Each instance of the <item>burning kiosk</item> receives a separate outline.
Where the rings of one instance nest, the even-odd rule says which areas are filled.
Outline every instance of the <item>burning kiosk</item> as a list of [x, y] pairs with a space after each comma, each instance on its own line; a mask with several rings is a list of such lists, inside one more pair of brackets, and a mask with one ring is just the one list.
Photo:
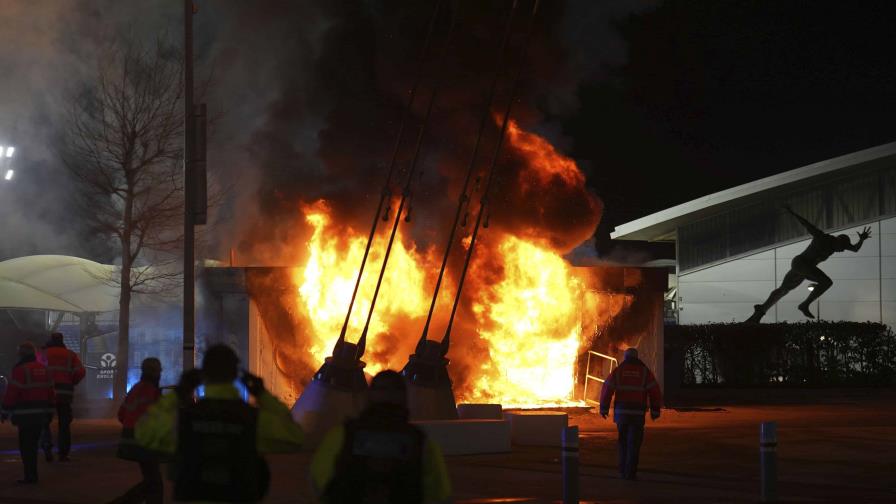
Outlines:
[[[585, 187], [585, 177], [573, 161], [557, 152], [544, 138], [524, 130], [510, 118], [540, 2], [535, 0], [516, 44], [510, 44], [518, 2], [513, 1], [498, 53], [488, 99], [483, 106], [468, 168], [451, 170], [453, 160], [441, 159], [440, 173], [448, 182], [436, 194], [459, 191], [452, 224], [430, 214], [429, 230], [409, 229], [412, 203], [425, 164], [417, 165], [441, 78], [434, 80], [412, 151], [400, 160], [402, 142], [434, 33], [443, 3], [438, 1], [423, 48], [419, 74], [409, 93], [369, 234], [358, 233], [357, 224], [342, 218], [326, 199], [300, 202], [296, 227], [303, 230], [301, 239], [282, 245], [294, 252], [275, 262], [286, 267], [206, 270], [209, 292], [205, 298], [214, 328], [208, 334], [245, 335], [246, 360], [285, 400], [297, 399], [293, 414], [315, 438], [326, 427], [357, 411], [364, 398], [364, 375], [384, 368], [403, 369], [410, 385], [412, 415], [417, 418], [456, 419], [456, 401], [532, 407], [584, 404], [576, 395], [578, 360], [600, 339], [609, 353], [623, 348], [629, 336], [610, 342], [610, 321], [633, 306], [636, 298], [621, 282], [622, 293], [606, 292], [596, 276], [570, 264], [563, 255], [593, 235], [602, 209], [599, 199]], [[507, 51], [516, 54], [508, 93], [498, 93]], [[449, 231], [445, 249], [432, 246], [432, 227]], [[233, 326], [217, 322], [232, 316], [226, 304], [235, 303], [242, 314]], [[495, 142], [485, 164], [479, 158], [484, 136]], [[443, 49], [446, 55], [456, 22], [452, 16]], [[583, 313], [599, 321], [595, 328], [583, 329]], [[391, 231], [378, 238], [378, 223], [391, 221]], [[379, 264], [378, 275], [364, 275], [367, 263]]]
[[[358, 380], [384, 368], [400, 369], [405, 364], [418, 375], [415, 381], [422, 387], [441, 380], [450, 380], [458, 403], [502, 403], [506, 407], [543, 408], [592, 405], [601, 384], [586, 376], [605, 377], [613, 365], [611, 361], [588, 352], [595, 352], [619, 359], [627, 346], [638, 346], [643, 359], [653, 370], [663, 386], [663, 299], [667, 275], [666, 269], [613, 266], [569, 266], [571, 289], [572, 294], [570, 325], [539, 310], [531, 321], [520, 317], [521, 331], [515, 339], [500, 339], [502, 332], [488, 316], [476, 334], [470, 334], [465, 323], [445, 357], [440, 346], [431, 344], [421, 352], [416, 346], [421, 342], [412, 336], [397, 342], [386, 332], [367, 342], [365, 368], [343, 366], [343, 357], [350, 353], [352, 363], [357, 349], [351, 342], [334, 351], [333, 346], [317, 348], [311, 334], [313, 326], [291, 314], [289, 309], [302, 303], [294, 280], [297, 267], [206, 267], [203, 271], [199, 336], [200, 348], [221, 341], [236, 348], [245, 366], [263, 378], [271, 391], [290, 405], [306, 392], [316, 372], [325, 373], [319, 380], [344, 388], [363, 389]], [[340, 418], [362, 406], [347, 399], [361, 396], [337, 393], [318, 398], [316, 411], [327, 411]], [[527, 331], [539, 321], [550, 331], [570, 330], [570, 338], [536, 337]], [[525, 302], [533, 292], [519, 287], [514, 298], [497, 303], [496, 309]], [[406, 361], [409, 353], [423, 356], [422, 361]], [[317, 361], [322, 350], [336, 359]], [[425, 413], [421, 418], [445, 417], [443, 413]], [[390, 353], [380, 346], [384, 341], [395, 345]], [[427, 375], [430, 369], [446, 375]], [[451, 358], [450, 365], [437, 359]], [[318, 370], [314, 362], [324, 363]], [[557, 308], [546, 305], [547, 312]]]

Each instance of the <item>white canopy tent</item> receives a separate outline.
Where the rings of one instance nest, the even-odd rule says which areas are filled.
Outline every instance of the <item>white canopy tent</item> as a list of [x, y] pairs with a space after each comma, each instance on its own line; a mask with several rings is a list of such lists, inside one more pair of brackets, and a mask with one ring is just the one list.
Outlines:
[[36, 255], [10, 259], [0, 263], [0, 309], [33, 309], [66, 312], [110, 312], [118, 309], [119, 290], [112, 280], [117, 273], [117, 268], [112, 265], [106, 265], [76, 257], [56, 255]]

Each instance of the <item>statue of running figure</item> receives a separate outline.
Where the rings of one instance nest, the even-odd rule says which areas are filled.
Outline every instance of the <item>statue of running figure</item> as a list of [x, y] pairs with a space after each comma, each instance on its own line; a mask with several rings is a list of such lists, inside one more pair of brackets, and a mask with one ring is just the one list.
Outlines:
[[848, 250], [858, 252], [863, 244], [871, 235], [871, 227], [865, 227], [861, 233], [857, 233], [859, 240], [854, 245], [846, 234], [835, 236], [825, 233], [801, 216], [795, 213], [790, 206], [784, 206], [785, 210], [795, 217], [808, 231], [812, 236], [812, 241], [805, 251], [793, 258], [789, 272], [785, 276], [780, 287], [772, 291], [767, 300], [762, 304], [754, 305], [754, 314], [746, 321], [750, 323], [758, 323], [768, 310], [773, 306], [784, 296], [797, 287], [806, 279], [810, 280], [813, 284], [810, 294], [797, 308], [806, 316], [811, 319], [816, 318], [809, 308], [811, 304], [833, 285], [833, 282], [817, 265], [830, 257], [833, 253]]

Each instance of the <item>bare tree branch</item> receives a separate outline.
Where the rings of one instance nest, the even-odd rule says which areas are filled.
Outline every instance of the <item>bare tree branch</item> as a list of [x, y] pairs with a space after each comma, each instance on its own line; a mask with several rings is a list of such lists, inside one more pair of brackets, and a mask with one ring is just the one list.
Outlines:
[[[183, 111], [183, 67], [179, 50], [161, 37], [153, 45], [145, 45], [133, 40], [111, 44], [99, 60], [93, 85], [72, 96], [65, 118], [65, 135], [60, 157], [75, 180], [80, 202], [88, 211], [90, 229], [110, 239], [120, 251], [121, 264], [116, 275], [102, 280], [115, 283], [120, 287], [119, 352], [118, 362], [127, 370], [130, 302], [133, 294], [149, 294], [167, 292], [183, 280], [178, 264], [184, 206], [182, 173], [184, 120]], [[116, 378], [116, 395], [126, 384], [126, 371]]]

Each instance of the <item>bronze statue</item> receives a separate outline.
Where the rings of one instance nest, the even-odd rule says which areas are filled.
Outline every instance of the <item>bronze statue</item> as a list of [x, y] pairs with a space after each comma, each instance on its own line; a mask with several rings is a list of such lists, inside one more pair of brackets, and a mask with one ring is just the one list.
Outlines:
[[857, 233], [860, 239], [854, 245], [845, 233], [835, 236], [825, 233], [801, 216], [795, 213], [790, 206], [784, 206], [785, 210], [794, 216], [809, 232], [812, 236], [812, 241], [805, 251], [793, 258], [791, 268], [785, 276], [780, 287], [772, 291], [767, 300], [762, 304], [754, 305], [754, 314], [746, 321], [752, 323], [758, 323], [768, 310], [778, 302], [785, 295], [797, 287], [806, 279], [813, 282], [810, 294], [797, 308], [810, 319], [816, 318], [809, 309], [810, 305], [833, 285], [833, 282], [817, 265], [830, 257], [833, 253], [848, 250], [855, 252], [859, 251], [864, 241], [871, 236], [870, 227], [865, 227], [861, 233]]

